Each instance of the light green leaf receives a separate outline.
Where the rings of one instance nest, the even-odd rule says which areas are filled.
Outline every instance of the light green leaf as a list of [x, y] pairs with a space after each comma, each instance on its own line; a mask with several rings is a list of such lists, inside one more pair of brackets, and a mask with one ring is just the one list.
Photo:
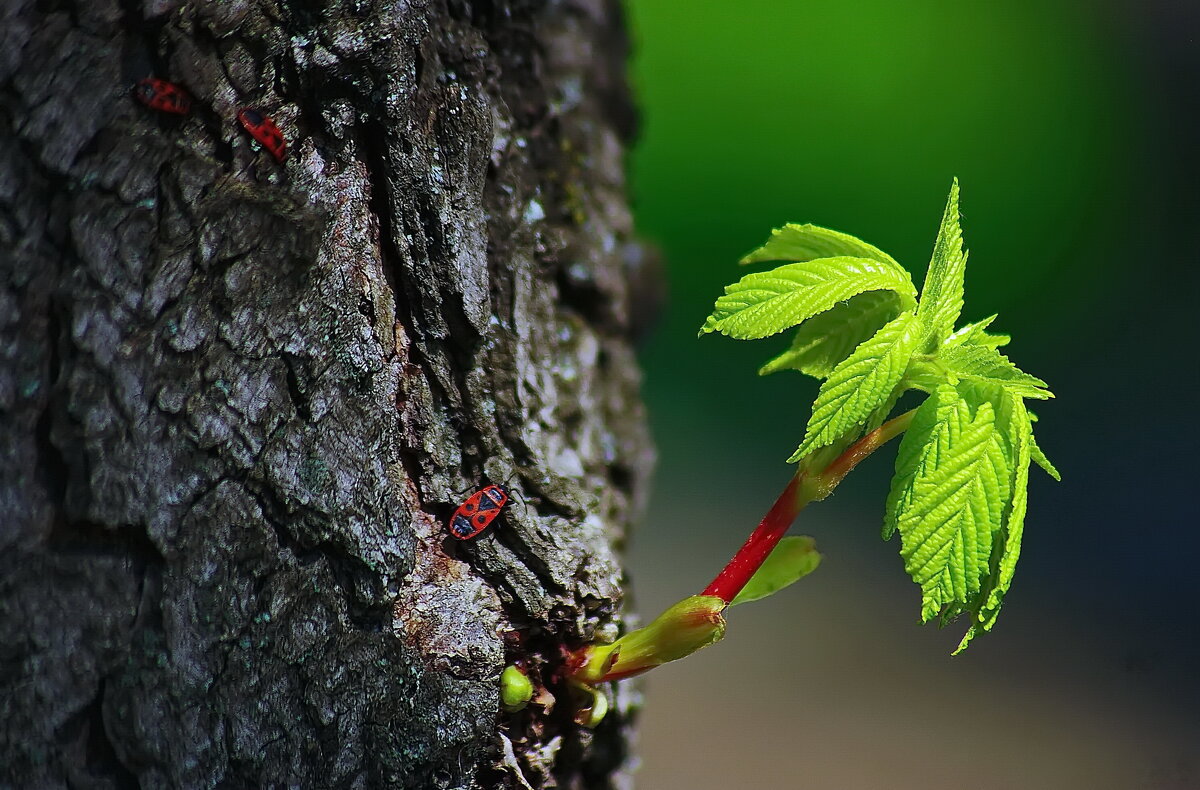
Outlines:
[[855, 296], [804, 322], [796, 332], [790, 348], [764, 365], [759, 371], [760, 376], [787, 369], [793, 369], [817, 378], [825, 378], [861, 343], [873, 335], [882, 326], [900, 313], [900, 298], [893, 291], [871, 291]]
[[998, 316], [994, 314], [986, 319], [972, 324], [968, 324], [955, 331], [945, 342], [944, 346], [975, 345], [993, 348], [998, 348], [1008, 344], [1011, 340], [1011, 336], [1004, 334], [989, 334], [985, 330]]
[[897, 294], [904, 310], [915, 306], [915, 292], [907, 272], [896, 264], [864, 258], [834, 257], [784, 265], [771, 271], [749, 274], [727, 288], [698, 334], [717, 332], [736, 339], [757, 339], [775, 334], [805, 321], [856, 295], [871, 291], [891, 291]]
[[915, 467], [907, 476], [907, 484], [896, 496], [896, 524], [901, 534], [901, 552], [907, 572], [922, 589], [922, 622], [939, 615], [948, 616], [976, 607], [984, 591], [983, 583], [990, 570], [994, 534], [1002, 525], [1004, 482], [1008, 474], [991, 404], [983, 403], [974, 411], [952, 386], [943, 386], [920, 409], [914, 423], [927, 411], [921, 422], [927, 441], [918, 452], [912, 447], [900, 449], [907, 462], [919, 454]]
[[895, 532], [900, 514], [906, 510], [911, 500], [914, 481], [927, 448], [935, 439], [935, 432], [938, 428], [940, 412], [936, 388], [917, 410], [909, 427], [905, 432], [897, 452], [895, 470], [886, 504], [882, 537], [885, 541], [890, 539]]
[[1011, 500], [1008, 504], [1004, 526], [1004, 547], [998, 563], [999, 572], [990, 592], [981, 617], [985, 630], [989, 630], [999, 610], [1004, 595], [1010, 587], [1020, 551], [1028, 491], [1028, 474], [1031, 458], [1031, 425], [1021, 398], [1007, 392], [1004, 401], [1003, 428], [1013, 460], [1014, 474]]
[[1041, 449], [1031, 431], [1030, 436], [1030, 448], [1032, 460], [1050, 476], [1056, 481], [1061, 482], [1061, 476], [1059, 472]]
[[1006, 455], [1010, 460], [1011, 478], [1010, 494], [1005, 503], [1002, 527], [996, 537], [997, 550], [993, 554], [988, 582], [983, 589], [985, 594], [973, 612], [973, 623], [954, 652], [961, 653], [978, 634], [991, 630], [996, 621], [1005, 595], [1010, 587], [1020, 553], [1027, 502], [1028, 471], [1031, 459], [1032, 435], [1030, 417], [1020, 396], [997, 387], [982, 386], [967, 390], [968, 394], [974, 394], [975, 399], [987, 398], [996, 405], [996, 423], [999, 435], [1003, 438]]
[[959, 182], [954, 178], [922, 290], [918, 315], [922, 328], [922, 347], [927, 351], [931, 351], [951, 334], [961, 312], [963, 304], [964, 277], [967, 255], [962, 246], [962, 234], [959, 222]]
[[839, 257], [865, 258], [896, 265], [896, 261], [879, 249], [851, 235], [810, 224], [789, 224], [773, 230], [769, 239], [764, 245], [744, 256], [739, 262], [743, 265], [766, 261], [793, 261], [800, 262], [822, 258]]
[[979, 345], [966, 344], [946, 347], [939, 350], [937, 360], [950, 372], [962, 379], [968, 379], [997, 385], [1025, 398], [1044, 399], [1053, 397], [1045, 382], [1018, 369], [1010, 360], [995, 349]]
[[820, 564], [821, 556], [816, 550], [814, 538], [806, 536], [789, 536], [781, 540], [742, 590], [731, 602], [730, 606], [762, 599], [790, 585], [812, 572]]
[[917, 340], [915, 313], [904, 312], [881, 328], [875, 335], [858, 346], [853, 353], [838, 365], [822, 385], [809, 420], [804, 441], [788, 461], [795, 462], [815, 449], [832, 443], [855, 426], [866, 421], [875, 410], [887, 401], [902, 378]]

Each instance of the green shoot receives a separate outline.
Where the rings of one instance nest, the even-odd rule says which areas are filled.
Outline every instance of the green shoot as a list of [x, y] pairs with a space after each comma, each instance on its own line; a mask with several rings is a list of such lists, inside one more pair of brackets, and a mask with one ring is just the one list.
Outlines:
[[[810, 537], [783, 537], [802, 508], [827, 497], [857, 464], [895, 437], [902, 436], [884, 512], [884, 540], [899, 534], [903, 567], [921, 590], [920, 621], [945, 623], [964, 615], [970, 623], [955, 653], [994, 626], [1019, 559], [1026, 511], [1029, 466], [1034, 462], [1057, 480], [1060, 476], [1036, 442], [1025, 401], [1053, 398], [1044, 381], [1022, 371], [999, 351], [1011, 338], [987, 331], [997, 316], [956, 328], [964, 303], [964, 280], [967, 258], [959, 217], [959, 187], [955, 179], [945, 206], [924, 285], [919, 297], [906, 270], [883, 251], [849, 235], [811, 225], [790, 224], [774, 231], [764, 245], [741, 259], [743, 264], [784, 261], [772, 270], [748, 274], [726, 288], [699, 333], [719, 333], [735, 339], [761, 339], [794, 328], [792, 345], [761, 368], [761, 375], [793, 369], [822, 381], [798, 449], [787, 460], [798, 465], [786, 488], [746, 542], [700, 595], [685, 598], [650, 624], [608, 645], [588, 645], [569, 655], [565, 676], [580, 688], [629, 677], [714, 643], [724, 636], [726, 607], [767, 597], [812, 572], [821, 560]], [[909, 390], [928, 395], [917, 409], [892, 417], [898, 399]]]
[[[920, 298], [914, 301], [911, 286], [893, 259], [862, 241], [811, 225], [790, 225], [774, 232], [765, 245], [742, 261], [795, 260], [772, 271], [750, 274], [728, 287], [700, 332], [716, 332], [738, 339], [759, 338], [798, 326], [792, 348], [765, 365], [762, 374], [791, 368], [823, 380], [801, 444], [788, 461], [807, 464], [825, 447], [841, 448], [883, 423], [903, 392], [916, 389], [930, 396], [917, 411], [901, 444], [885, 515], [884, 538], [899, 531], [905, 569], [922, 590], [921, 619], [943, 622], [968, 614], [972, 623], [957, 650], [994, 625], [1019, 555], [1025, 513], [1028, 467], [1032, 460], [1058, 480], [1058, 473], [1035, 442], [1025, 400], [1053, 398], [1044, 381], [1020, 370], [998, 350], [1010, 337], [986, 332], [996, 316], [954, 330], [962, 311], [967, 254], [959, 219], [959, 186], [953, 182]], [[830, 294], [850, 295], [819, 312]], [[824, 335], [835, 331], [841, 342]]]

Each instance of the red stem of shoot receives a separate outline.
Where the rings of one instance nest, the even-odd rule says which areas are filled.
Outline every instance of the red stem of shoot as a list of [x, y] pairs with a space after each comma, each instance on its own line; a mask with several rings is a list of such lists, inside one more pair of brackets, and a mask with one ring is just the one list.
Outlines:
[[891, 420], [862, 437], [843, 452], [823, 470], [815, 475], [806, 470], [803, 463], [764, 518], [731, 560], [701, 594], [715, 596], [728, 603], [741, 591], [789, 529], [799, 512], [808, 502], [825, 498], [856, 465], [885, 443], [906, 430], [912, 420], [915, 411], [910, 411]]
[[832, 491], [855, 466], [888, 441], [905, 431], [910, 426], [916, 410], [911, 410], [885, 423], [881, 426], [865, 435], [839, 455], [820, 475], [826, 494]]
[[798, 473], [792, 479], [769, 511], [736, 554], [704, 591], [701, 595], [715, 596], [728, 603], [737, 595], [762, 564], [787, 531], [803, 505], [797, 493], [802, 477]]

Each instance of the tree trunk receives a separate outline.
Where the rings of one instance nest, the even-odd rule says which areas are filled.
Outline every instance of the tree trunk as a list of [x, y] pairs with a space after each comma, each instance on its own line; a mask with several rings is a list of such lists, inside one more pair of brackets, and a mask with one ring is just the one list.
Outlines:
[[[651, 460], [631, 345], [645, 273], [632, 242], [621, 157], [633, 123], [624, 81], [625, 37], [615, 0], [485, 2], [6, 0], [0, 18], [0, 786], [22, 787], [606, 787], [628, 783], [629, 699], [592, 734], [574, 725], [571, 695], [553, 679], [563, 649], [617, 630], [622, 589], [618, 548], [644, 496]], [[472, 541], [449, 540], [445, 521], [462, 498], [488, 482], [511, 486], [513, 499], [491, 529]], [[500, 669], [517, 661], [550, 686], [558, 704], [504, 714], [497, 699]], [[193, 97], [189, 116], [166, 115], [134, 101], [130, 86], [150, 75], [180, 83]], [[290, 143], [284, 164], [252, 142], [235, 117], [246, 106], [273, 118]]]

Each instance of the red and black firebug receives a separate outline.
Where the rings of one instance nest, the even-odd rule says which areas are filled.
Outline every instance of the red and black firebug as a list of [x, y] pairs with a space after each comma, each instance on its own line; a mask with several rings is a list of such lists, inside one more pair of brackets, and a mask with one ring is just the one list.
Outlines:
[[449, 523], [451, 535], [461, 540], [467, 540], [477, 535], [488, 527], [498, 515], [509, 499], [508, 489], [493, 483], [475, 492], [457, 507]]
[[287, 143], [282, 133], [272, 119], [251, 108], [243, 108], [237, 112], [237, 118], [252, 138], [258, 142], [279, 161], [283, 161], [286, 155]]
[[149, 77], [141, 80], [135, 85], [134, 94], [139, 101], [150, 108], [167, 113], [179, 115], [186, 115], [190, 111], [191, 99], [183, 88], [173, 83], [157, 78]]

